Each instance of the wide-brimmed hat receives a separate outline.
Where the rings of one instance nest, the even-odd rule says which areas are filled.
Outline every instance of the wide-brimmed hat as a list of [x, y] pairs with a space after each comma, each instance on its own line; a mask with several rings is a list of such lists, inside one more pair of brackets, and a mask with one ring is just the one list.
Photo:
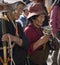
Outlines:
[[3, 3], [0, 3], [0, 12], [4, 12], [10, 10], [15, 10], [18, 4], [23, 4], [25, 7], [26, 3], [22, 1], [24, 0], [19, 1], [21, 0], [15, 0], [11, 2], [10, 2], [7, 0]]
[[16, 9], [18, 5], [23, 4], [23, 8], [27, 5], [22, 1], [17, 1], [13, 3], [10, 3], [11, 8], [14, 10]]
[[33, 16], [36, 15], [45, 14], [45, 12], [41, 5], [42, 4], [36, 4], [32, 6], [29, 8], [29, 13], [27, 17], [27, 19], [28, 19]]
[[32, 12], [31, 14], [30, 11], [27, 17], [27, 19], [28, 19], [33, 16], [40, 14], [38, 13]]
[[37, 4], [33, 4], [28, 8], [29, 10], [29, 12], [38, 12], [42, 10], [43, 10], [42, 5], [38, 3]]
[[0, 6], [0, 12], [6, 12], [12, 10], [12, 6], [11, 8], [10, 4], [6, 3], [1, 3]]
[[24, 4], [26, 3], [22, 0], [4, 0], [4, 1], [9, 3], [10, 4], [17, 3], [18, 2], [22, 2], [20, 3]]

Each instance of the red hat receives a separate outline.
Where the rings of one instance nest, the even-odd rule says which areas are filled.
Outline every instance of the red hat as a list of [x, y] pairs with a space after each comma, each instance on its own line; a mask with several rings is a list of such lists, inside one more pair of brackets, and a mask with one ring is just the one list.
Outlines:
[[33, 16], [40, 14], [38, 13], [32, 12], [31, 14], [30, 11], [27, 17], [27, 19], [28, 19]]
[[29, 10], [29, 14], [28, 14], [27, 18], [29, 18], [35, 15], [44, 14], [45, 13], [41, 5], [42, 4], [35, 4], [31, 6], [30, 6]]
[[6, 3], [1, 3], [0, 6], [0, 12], [6, 12], [13, 9], [11, 7], [10, 4]]
[[29, 12], [39, 12], [43, 10], [42, 6], [40, 6], [42, 5], [38, 3], [36, 4], [32, 4], [29, 9]]

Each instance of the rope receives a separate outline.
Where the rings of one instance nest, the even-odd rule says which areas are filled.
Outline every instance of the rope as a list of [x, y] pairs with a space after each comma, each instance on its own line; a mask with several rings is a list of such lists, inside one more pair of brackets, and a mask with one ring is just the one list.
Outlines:
[[13, 53], [12, 49], [11, 45], [12, 47], [11, 43], [11, 39], [9, 35], [8, 38], [9, 36], [9, 47], [11, 47], [10, 51], [11, 49], [10, 57], [11, 55], [11, 65], [12, 65], [12, 63], [15, 65], [15, 61], [14, 63], [12, 52]]
[[[3, 50], [2, 46], [1, 48], [0, 46], [0, 50]], [[12, 49], [9, 47], [7, 47], [7, 49]]]

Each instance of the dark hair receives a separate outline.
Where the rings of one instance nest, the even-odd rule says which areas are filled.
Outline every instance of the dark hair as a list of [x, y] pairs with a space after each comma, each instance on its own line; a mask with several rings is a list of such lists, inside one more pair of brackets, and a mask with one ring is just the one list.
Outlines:
[[35, 15], [29, 18], [27, 23], [26, 26], [31, 22], [34, 22], [31, 20], [36, 20], [36, 18], [40, 15]]

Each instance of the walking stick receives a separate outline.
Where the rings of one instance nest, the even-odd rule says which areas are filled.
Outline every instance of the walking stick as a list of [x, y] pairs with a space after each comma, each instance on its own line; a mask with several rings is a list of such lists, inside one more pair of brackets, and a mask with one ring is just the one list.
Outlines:
[[[7, 65], [7, 56], [6, 49], [7, 51], [6, 42], [5, 41], [1, 43], [3, 43], [3, 48], [4, 60], [3, 65]], [[4, 20], [2, 18], [2, 34], [5, 34], [6, 33], [6, 29]], [[4, 0], [1, 1], [4, 3]]]
[[[5, 41], [1, 43], [3, 43], [3, 56], [4, 54], [3, 59], [3, 65], [8, 65], [8, 62], [11, 61], [11, 65], [12, 65], [12, 63], [15, 65], [15, 63], [13, 59], [12, 53], [13, 52], [10, 53], [11, 58], [8, 57], [7, 59], [7, 48], [8, 50], [11, 49], [11, 51], [12, 51], [11, 44], [10, 36], [9, 38], [9, 45], [8, 48]], [[6, 21], [2, 20], [2, 34], [5, 34], [6, 32], [6, 27], [5, 22]]]
[[[7, 51], [6, 42], [5, 41], [1, 42], [3, 43], [3, 52], [4, 56], [2, 57], [4, 57], [3, 61], [3, 65], [7, 65], [7, 54], [6, 49]], [[2, 18], [2, 34], [5, 34], [6, 32], [5, 22]]]

